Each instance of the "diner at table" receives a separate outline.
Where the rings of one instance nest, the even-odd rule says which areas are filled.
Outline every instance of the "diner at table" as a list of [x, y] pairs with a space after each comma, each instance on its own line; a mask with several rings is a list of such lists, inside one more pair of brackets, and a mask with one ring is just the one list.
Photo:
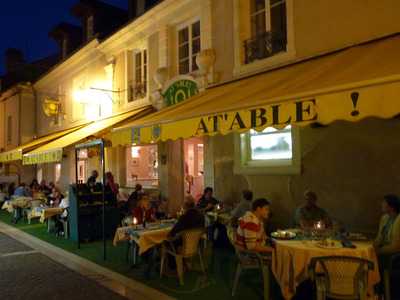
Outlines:
[[327, 212], [323, 209], [317, 205], [318, 198], [315, 192], [307, 190], [304, 194], [305, 203], [296, 210], [294, 218], [295, 226], [297, 227], [306, 228], [314, 226], [318, 222], [323, 222], [324, 226], [328, 227], [332, 226], [332, 221]]

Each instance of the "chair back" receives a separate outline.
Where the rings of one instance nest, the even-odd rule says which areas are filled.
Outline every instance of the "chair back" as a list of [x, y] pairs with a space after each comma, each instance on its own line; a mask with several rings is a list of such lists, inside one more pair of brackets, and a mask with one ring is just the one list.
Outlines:
[[190, 257], [195, 255], [198, 254], [199, 244], [199, 242], [201, 238], [204, 233], [204, 229], [202, 228], [200, 229], [196, 229], [186, 230], [182, 232], [182, 242], [183, 242], [182, 246], [181, 255], [185, 257]]
[[374, 264], [368, 260], [356, 257], [338, 256], [327, 256], [323, 257], [316, 257], [312, 259], [309, 266], [310, 276], [313, 280], [322, 276], [327, 297], [343, 299], [350, 299], [359, 298], [362, 294], [366, 292], [368, 285], [368, 272], [374, 268]]

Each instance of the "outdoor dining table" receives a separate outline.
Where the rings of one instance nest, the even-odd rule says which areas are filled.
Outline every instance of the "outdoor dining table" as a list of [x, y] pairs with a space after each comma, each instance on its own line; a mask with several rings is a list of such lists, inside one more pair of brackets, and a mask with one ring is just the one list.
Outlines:
[[168, 238], [168, 234], [171, 230], [174, 224], [175, 223], [168, 222], [166, 223], [152, 224], [148, 224], [146, 228], [144, 228], [140, 225], [125, 226], [117, 228], [116, 232], [114, 236], [113, 245], [116, 246], [118, 242], [125, 241], [129, 241], [133, 242], [133, 251], [134, 265], [136, 262], [136, 258], [137, 250], [139, 255], [143, 254], [148, 250], [163, 243]]
[[316, 241], [306, 240], [276, 240], [276, 245], [273, 254], [272, 267], [272, 271], [281, 289], [283, 295], [285, 299], [291, 299], [296, 292], [296, 288], [304, 281], [308, 279], [308, 266], [312, 258], [324, 256], [349, 256], [363, 258], [374, 262], [374, 270], [369, 272], [368, 285], [368, 292], [370, 299], [373, 299], [374, 291], [373, 293], [374, 285], [380, 281], [380, 277], [378, 267], [378, 261], [372, 243], [368, 242], [352, 242], [357, 248], [322, 248], [317, 245]]
[[56, 207], [44, 207], [46, 208], [42, 208], [40, 218], [40, 222], [43, 223], [48, 219], [54, 216], [62, 214], [64, 212], [64, 208]]

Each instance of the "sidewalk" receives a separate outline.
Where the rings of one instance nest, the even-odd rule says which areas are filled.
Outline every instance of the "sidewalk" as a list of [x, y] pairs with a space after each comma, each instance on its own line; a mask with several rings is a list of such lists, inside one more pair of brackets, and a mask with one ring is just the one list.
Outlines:
[[[141, 300], [148, 300], [152, 299], [165, 300], [171, 300], [174, 299], [158, 291], [132, 279], [112, 271], [67, 251], [43, 241], [9, 225], [0, 222], [0, 232], [25, 245], [27, 248], [23, 248], [22, 252], [27, 251], [32, 251], [24, 254], [45, 256], [69, 269], [78, 273], [86, 278], [90, 279], [116, 293], [128, 299]], [[37, 260], [43, 260], [43, 257], [38, 257]]]

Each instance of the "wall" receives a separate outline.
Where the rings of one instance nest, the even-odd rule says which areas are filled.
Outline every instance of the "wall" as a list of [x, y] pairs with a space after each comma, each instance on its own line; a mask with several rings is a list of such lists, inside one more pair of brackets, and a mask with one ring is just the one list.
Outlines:
[[388, 120], [369, 119], [358, 123], [337, 122], [327, 127], [321, 128], [304, 127], [300, 131], [300, 140], [302, 152], [302, 175], [286, 176], [248, 176], [233, 174], [234, 155], [233, 135], [212, 137], [210, 141], [214, 150], [214, 165], [215, 187], [216, 196], [224, 201], [238, 201], [241, 189], [248, 188], [254, 191], [255, 197], [266, 197], [272, 201], [272, 208], [274, 215], [273, 221], [280, 226], [290, 226], [295, 208], [301, 205], [303, 192], [307, 189], [315, 190], [319, 198], [319, 205], [325, 208], [331, 215], [350, 229], [372, 231], [376, 229], [380, 214], [380, 205], [383, 195], [390, 193], [400, 194], [400, 182], [398, 154], [400, 150], [400, 142], [398, 138], [400, 123], [398, 119]]
[[304, 0], [300, 1], [293, 1], [294, 5], [294, 25], [296, 50], [297, 56], [301, 57], [362, 42], [380, 37], [400, 31], [400, 24], [398, 21], [398, 13], [400, 10], [400, 1], [396, 0], [383, 0], [379, 1], [369, 0], [354, 0], [350, 1], [346, 0], [329, 1], [323, 0]]
[[[5, 143], [6, 145], [5, 150], [11, 150], [15, 148], [19, 145], [20, 139], [19, 140], [20, 129], [20, 125], [19, 118], [20, 114], [19, 107], [20, 107], [19, 102], [20, 97], [19, 94], [15, 94], [15, 95], [8, 98], [5, 102]], [[12, 128], [11, 143], [8, 142], [8, 117], [11, 116], [12, 118]]]

